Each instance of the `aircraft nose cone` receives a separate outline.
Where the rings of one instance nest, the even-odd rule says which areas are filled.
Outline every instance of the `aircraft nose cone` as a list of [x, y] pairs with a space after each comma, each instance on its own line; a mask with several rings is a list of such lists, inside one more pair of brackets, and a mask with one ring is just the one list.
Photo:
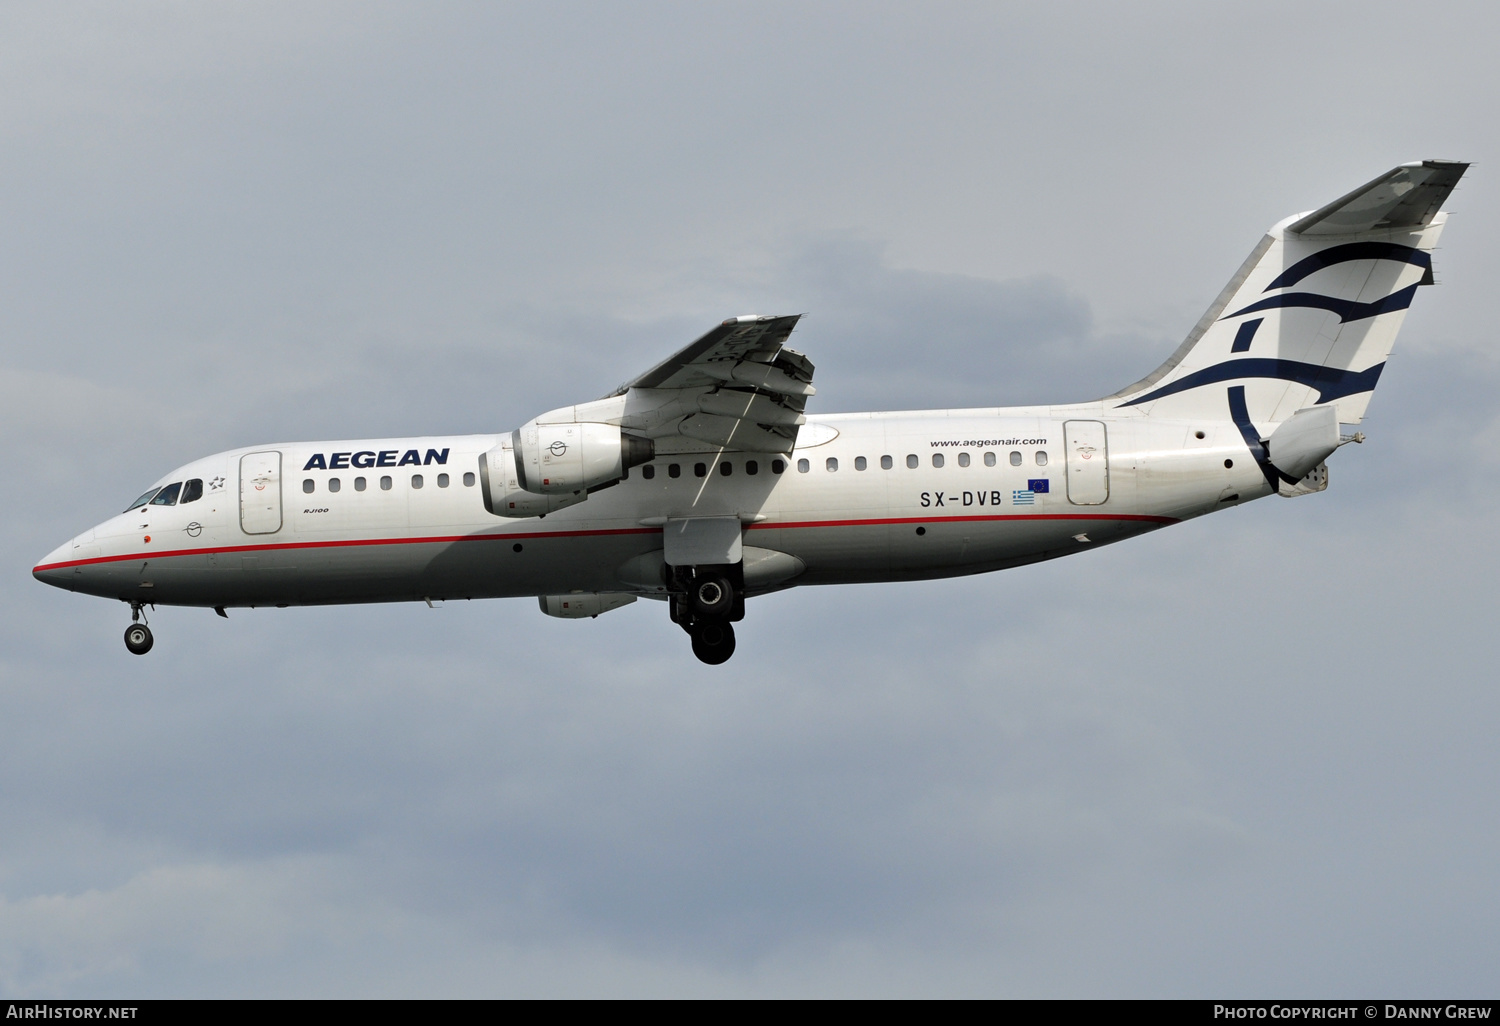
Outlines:
[[44, 557], [33, 569], [33, 576], [41, 582], [70, 590], [74, 574], [71, 566], [62, 565], [70, 560], [74, 543], [71, 541], [58, 547]]

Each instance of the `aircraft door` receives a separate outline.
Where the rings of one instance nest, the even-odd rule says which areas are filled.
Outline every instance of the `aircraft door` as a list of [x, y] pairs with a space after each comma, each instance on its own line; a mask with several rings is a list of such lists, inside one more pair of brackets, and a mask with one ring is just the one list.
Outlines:
[[245, 454], [240, 460], [240, 523], [245, 534], [270, 534], [279, 531], [282, 525], [281, 480], [281, 453], [276, 450]]
[[1107, 443], [1105, 424], [1097, 421], [1068, 421], [1064, 423], [1068, 498], [1071, 503], [1082, 505], [1099, 505], [1107, 500], [1109, 492]]

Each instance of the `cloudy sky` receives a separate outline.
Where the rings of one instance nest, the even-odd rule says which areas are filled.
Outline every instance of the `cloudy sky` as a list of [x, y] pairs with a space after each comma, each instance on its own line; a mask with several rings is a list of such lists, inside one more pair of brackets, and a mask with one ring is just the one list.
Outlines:
[[[1496, 10], [1484, 3], [783, 4], [39, 4], [0, 8], [0, 425], [9, 455], [0, 611], [0, 995], [485, 995], [1493, 996], [1500, 957], [1500, 689], [1496, 689], [1500, 355], [1490, 316], [1500, 218]], [[1326, 494], [1247, 506], [1073, 559], [963, 581], [793, 591], [753, 602], [730, 664], [704, 668], [658, 604], [640, 603], [591, 622], [550, 621], [528, 600], [369, 608], [157, 612], [149, 658], [123, 651], [124, 607], [43, 587], [29, 576], [35, 560], [191, 457], [268, 440], [507, 430], [547, 408], [597, 396], [732, 314], [808, 311], [797, 342], [818, 364], [818, 411], [1081, 400], [1114, 391], [1169, 354], [1269, 224], [1424, 156], [1470, 160], [1430, 288], [1417, 298], [1357, 446], [1339, 451]]]

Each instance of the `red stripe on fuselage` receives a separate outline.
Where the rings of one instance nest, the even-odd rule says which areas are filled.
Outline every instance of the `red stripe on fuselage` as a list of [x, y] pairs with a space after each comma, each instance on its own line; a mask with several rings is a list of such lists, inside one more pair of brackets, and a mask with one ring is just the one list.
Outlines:
[[1096, 520], [1142, 522], [1169, 524], [1177, 523], [1176, 518], [1150, 515], [1110, 514], [1025, 514], [977, 515], [945, 515], [918, 517], [811, 521], [799, 522], [762, 522], [746, 525], [746, 529], [766, 529], [779, 528], [786, 529], [835, 526], [865, 526], [959, 522], [993, 521], [1052, 520]]
[[[658, 534], [660, 527], [633, 528], [398, 538], [364, 539], [276, 543], [158, 551], [96, 557], [35, 566], [32, 573], [89, 565], [138, 560], [157, 560], [181, 556], [345, 547], [418, 544], [448, 544], [466, 542]], [[1076, 520], [1146, 522], [1166, 525], [1178, 522], [1175, 518], [1147, 515], [1113, 514], [1018, 514], [1014, 515], [977, 515], [784, 522], [761, 522], [745, 525], [745, 529], [791, 529], [987, 521]]]

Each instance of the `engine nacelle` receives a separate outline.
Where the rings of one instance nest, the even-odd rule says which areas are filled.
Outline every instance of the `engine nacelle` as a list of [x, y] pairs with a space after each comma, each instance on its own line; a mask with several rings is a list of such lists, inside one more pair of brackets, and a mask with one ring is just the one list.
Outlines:
[[583, 490], [568, 494], [538, 494], [521, 488], [518, 480], [516, 462], [511, 441], [507, 440], [480, 456], [480, 479], [482, 496], [486, 509], [493, 515], [520, 518], [537, 517], [583, 501], [587, 498], [587, 492]]
[[590, 492], [618, 483], [629, 468], [648, 462], [654, 457], [654, 444], [649, 439], [623, 433], [617, 426], [599, 423], [538, 423], [532, 420], [479, 459], [482, 494], [487, 511], [495, 515], [521, 518], [541, 516], [585, 500]]
[[550, 616], [561, 618], [591, 618], [636, 601], [636, 595], [621, 593], [573, 593], [562, 595], [540, 596], [538, 601], [542, 612]]
[[600, 423], [539, 423], [534, 420], [513, 433], [511, 443], [516, 459], [517, 480], [521, 488], [541, 494], [559, 494], [590, 491], [619, 481], [630, 467], [647, 462], [654, 456], [654, 444], [648, 439], [623, 433], [618, 426]]

